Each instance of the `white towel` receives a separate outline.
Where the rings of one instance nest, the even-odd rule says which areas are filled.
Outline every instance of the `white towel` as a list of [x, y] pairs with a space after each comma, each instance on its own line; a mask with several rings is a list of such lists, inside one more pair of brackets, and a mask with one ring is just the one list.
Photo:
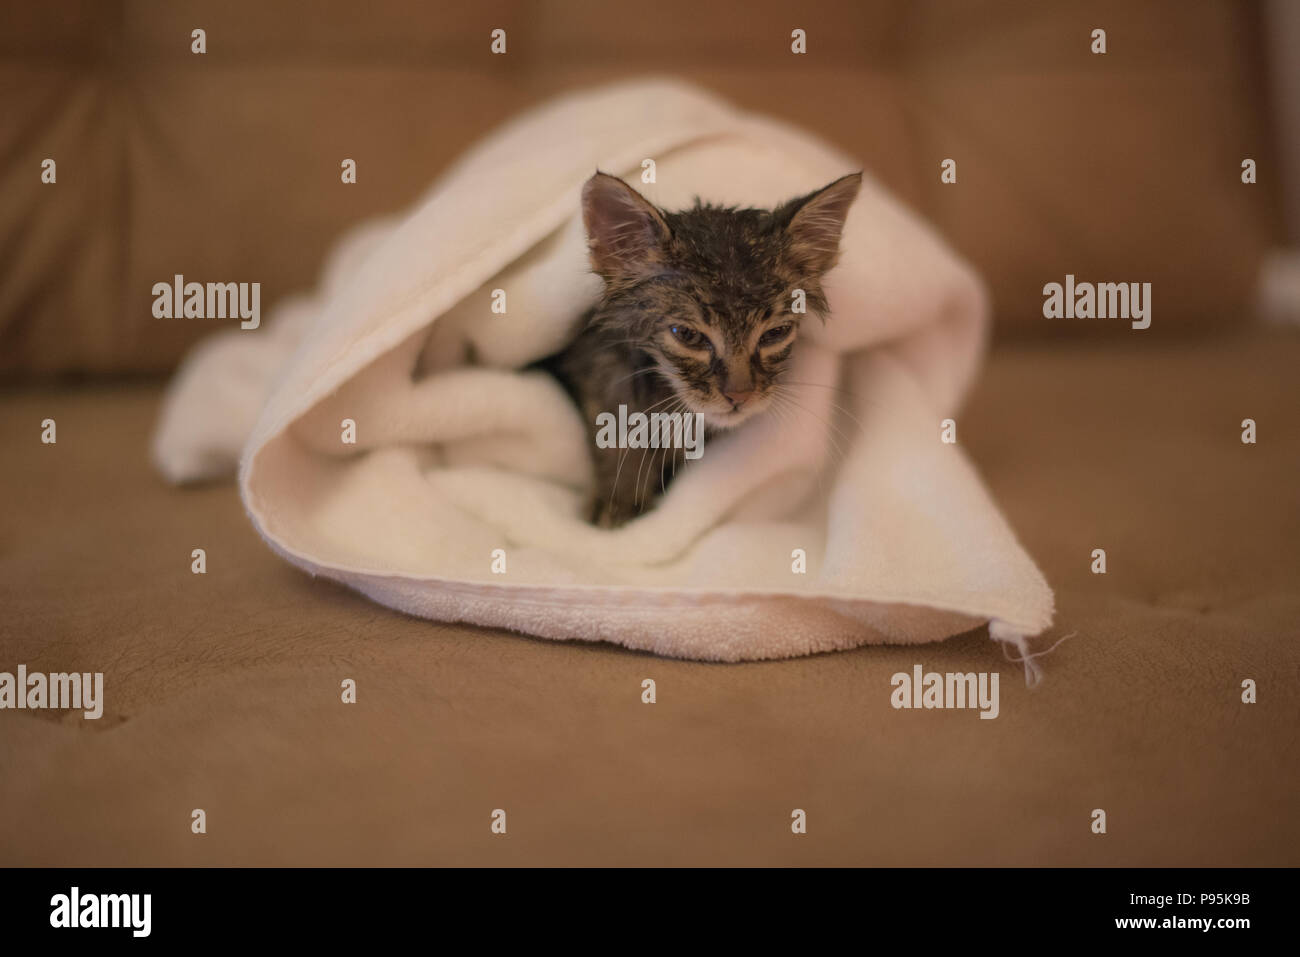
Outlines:
[[[957, 445], [941, 442], [942, 420], [954, 414], [980, 360], [989, 313], [982, 283], [927, 226], [867, 177], [845, 224], [840, 264], [825, 278], [830, 320], [804, 324], [796, 351], [797, 411], [764, 415], [711, 443], [676, 479], [658, 508], [614, 531], [588, 525], [583, 508], [592, 473], [587, 428], [556, 382], [521, 367], [560, 348], [601, 289], [587, 264], [579, 201], [581, 185], [597, 169], [620, 175], [661, 208], [680, 209], [695, 200], [770, 207], [862, 167], [802, 131], [734, 108], [680, 82], [649, 80], [571, 94], [522, 116], [469, 151], [404, 218], [362, 226], [339, 244], [316, 295], [284, 304], [259, 331], [223, 331], [198, 347], [172, 382], [155, 439], [155, 461], [173, 482], [238, 472], [241, 495], [255, 527], [276, 551], [303, 569], [341, 581], [383, 604], [429, 618], [503, 627], [549, 638], [603, 640], [673, 656], [720, 660], [785, 657], [882, 641], [908, 643], [936, 640], [990, 622], [993, 637], [1019, 645], [1051, 624], [1054, 597]], [[491, 310], [497, 289], [505, 291], [505, 314]], [[355, 423], [355, 444], [344, 443], [344, 419]], [[655, 182], [641, 179], [645, 159], [654, 160]]]

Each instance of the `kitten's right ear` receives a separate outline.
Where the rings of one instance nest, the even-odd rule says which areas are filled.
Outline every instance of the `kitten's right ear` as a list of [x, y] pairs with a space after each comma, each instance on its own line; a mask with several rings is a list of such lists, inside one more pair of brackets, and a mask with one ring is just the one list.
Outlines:
[[862, 172], [845, 175], [819, 190], [784, 204], [773, 212], [776, 221], [783, 224], [788, 240], [786, 257], [796, 269], [809, 276], [820, 276], [831, 268], [838, 257], [842, 230], [849, 210], [861, 187]]
[[582, 207], [591, 264], [594, 271], [605, 279], [632, 279], [654, 272], [657, 265], [663, 261], [663, 247], [671, 233], [660, 212], [637, 192], [618, 178], [598, 171], [585, 184], [582, 191]]

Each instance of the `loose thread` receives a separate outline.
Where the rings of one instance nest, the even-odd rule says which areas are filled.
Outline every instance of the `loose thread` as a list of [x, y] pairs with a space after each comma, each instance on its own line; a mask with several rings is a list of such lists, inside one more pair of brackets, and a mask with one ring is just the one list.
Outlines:
[[[1042, 680], [1043, 670], [1034, 660], [1052, 652], [1063, 642], [1077, 635], [1077, 631], [1064, 636], [1059, 639], [1050, 647], [1042, 651], [1032, 653], [1028, 652], [1028, 641], [1023, 635], [1013, 635], [994, 638], [1001, 643], [1004, 656], [1010, 662], [1024, 664], [1025, 670], [1027, 687], [1032, 688], [1037, 686]], [[1008, 643], [1014, 643], [1022, 656], [1018, 658], [1011, 657], [1007, 649]]]

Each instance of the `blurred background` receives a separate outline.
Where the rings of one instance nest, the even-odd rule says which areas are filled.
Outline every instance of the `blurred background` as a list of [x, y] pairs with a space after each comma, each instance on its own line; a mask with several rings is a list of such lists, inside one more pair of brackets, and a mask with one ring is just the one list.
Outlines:
[[[396, 0], [160, 2], [155, 0], [58, 0], [6, 4], [0, 15], [0, 229], [0, 376], [11, 379], [67, 373], [162, 373], [213, 325], [152, 317], [152, 284], [180, 272], [203, 281], [261, 281], [263, 314], [286, 294], [312, 286], [328, 246], [350, 223], [407, 206], [471, 142], [515, 113], [562, 90], [642, 73], [671, 73], [812, 130], [858, 157], [907, 203], [920, 210], [984, 273], [994, 293], [998, 336], [1124, 336], [1123, 323], [1043, 320], [1041, 286], [1073, 272], [1080, 280], [1152, 282], [1155, 337], [1249, 323], [1262, 260], [1287, 239], [1286, 174], [1296, 170], [1298, 4], [1209, 0], [1039, 3], [1034, 0], [833, 0], [803, 4], [758, 0], [737, 6], [677, 0], [616, 4], [594, 0], [483, 0], [467, 5]], [[338, 178], [343, 157], [358, 161], [358, 184], [344, 187]], [[58, 186], [42, 184], [39, 165], [46, 156], [57, 159]], [[940, 184], [939, 164], [957, 159], [958, 186]], [[507, 30], [507, 55], [489, 53], [490, 31]], [[807, 30], [808, 54], [790, 53], [790, 32]], [[1258, 163], [1258, 184], [1241, 184], [1242, 159]], [[1107, 53], [1089, 52], [1094, 28], [1107, 30]], [[190, 34], [205, 29], [207, 54], [192, 54]], [[1300, 226], [1292, 193], [1291, 240]]]

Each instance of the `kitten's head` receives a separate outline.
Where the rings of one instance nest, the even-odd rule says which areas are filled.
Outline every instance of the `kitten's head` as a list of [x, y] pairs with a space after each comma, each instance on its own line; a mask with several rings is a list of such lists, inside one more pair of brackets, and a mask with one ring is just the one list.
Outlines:
[[[861, 184], [861, 173], [848, 175], [819, 190], [769, 210], [700, 205], [674, 214], [658, 209], [620, 179], [598, 172], [584, 185], [582, 201], [592, 267], [605, 281], [604, 295], [593, 321], [617, 332], [644, 355], [672, 387], [686, 411], [703, 413], [711, 426], [730, 429], [769, 404], [806, 313], [826, 317], [821, 278], [836, 262], [843, 223]], [[808, 313], [793, 312], [797, 290], [803, 291]]]

